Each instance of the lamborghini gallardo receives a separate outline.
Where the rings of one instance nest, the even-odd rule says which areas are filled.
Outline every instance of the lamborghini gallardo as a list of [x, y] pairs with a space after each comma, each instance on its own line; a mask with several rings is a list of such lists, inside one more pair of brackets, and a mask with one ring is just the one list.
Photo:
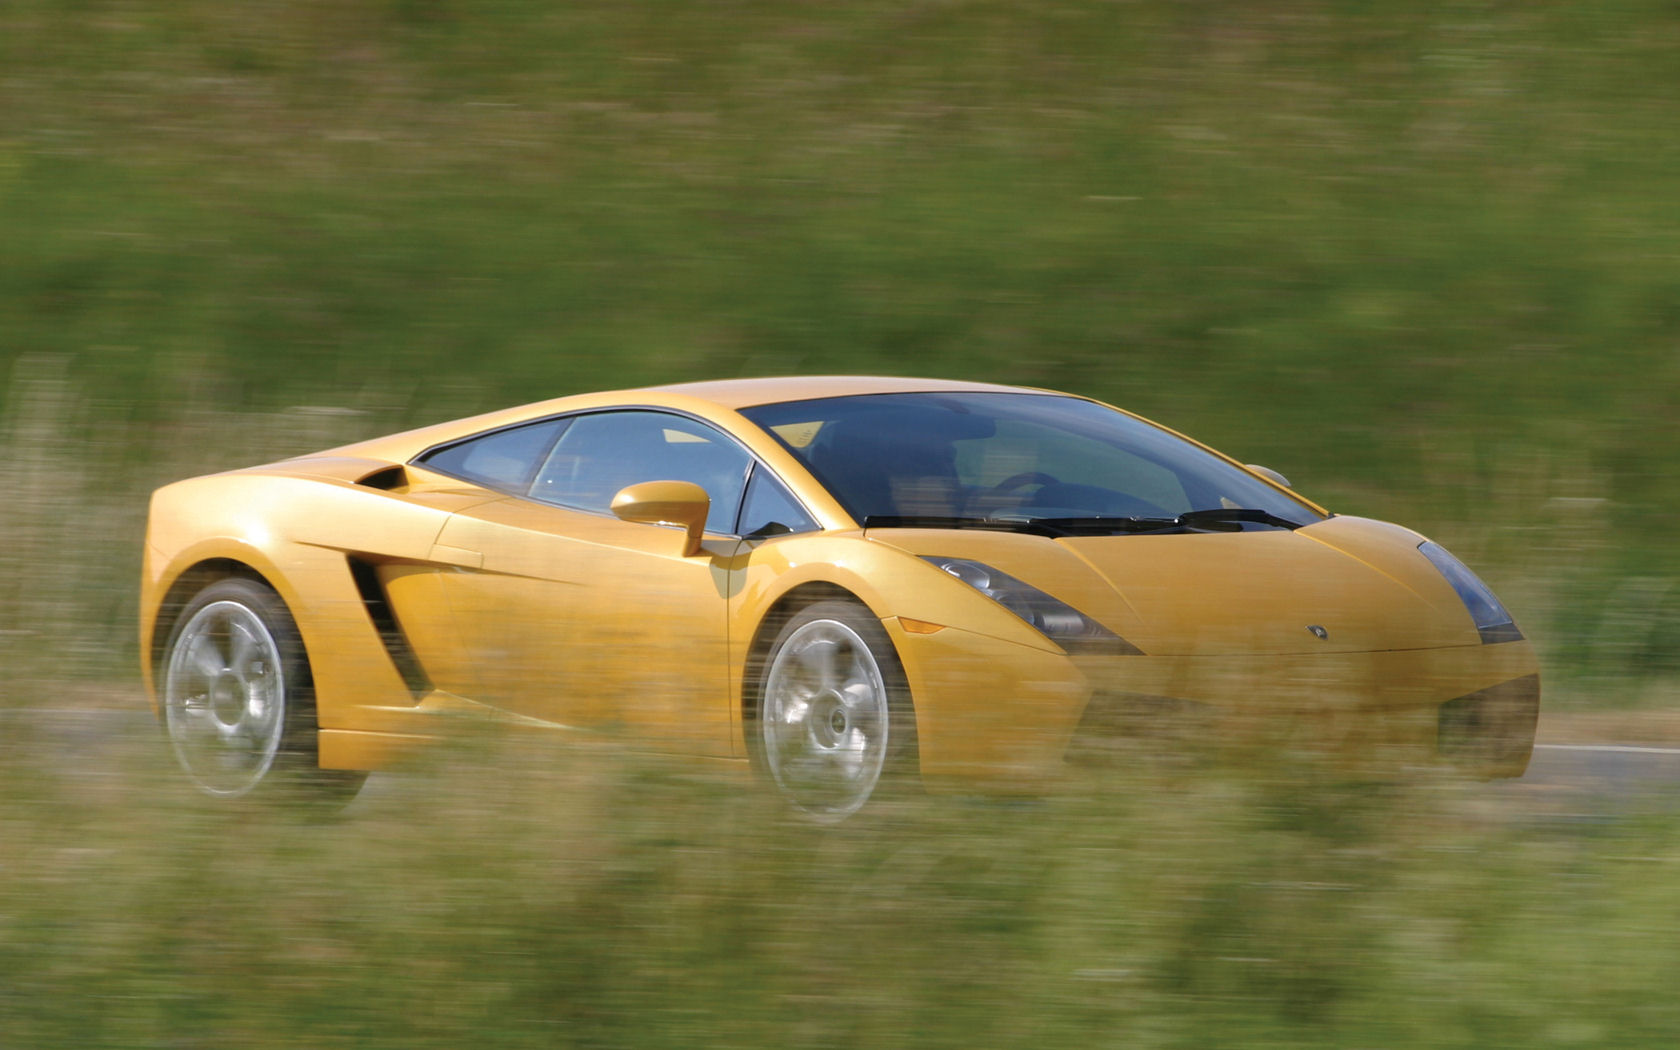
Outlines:
[[1519, 776], [1529, 759], [1541, 691], [1532, 645], [1488, 586], [1443, 547], [1401, 526], [1330, 512], [1293, 491], [1279, 473], [1238, 462], [1143, 418], [1078, 395], [967, 382], [863, 377], [802, 377], [691, 383], [550, 400], [163, 487], [152, 498], [143, 562], [140, 652], [151, 700], [179, 763], [202, 792], [232, 798], [301, 788], [337, 796], [467, 719], [511, 723], [558, 737], [613, 737], [634, 748], [738, 762], [813, 819], [842, 820], [894, 785], [937, 791], [1036, 790], [1118, 738], [1147, 737], [1166, 722], [1212, 738], [1236, 735], [1484, 776]]

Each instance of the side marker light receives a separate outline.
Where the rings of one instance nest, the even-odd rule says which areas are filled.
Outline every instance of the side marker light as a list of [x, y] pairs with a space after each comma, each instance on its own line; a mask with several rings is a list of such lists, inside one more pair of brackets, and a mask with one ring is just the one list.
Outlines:
[[898, 620], [900, 625], [907, 633], [923, 635], [930, 635], [945, 629], [945, 625], [899, 616]]

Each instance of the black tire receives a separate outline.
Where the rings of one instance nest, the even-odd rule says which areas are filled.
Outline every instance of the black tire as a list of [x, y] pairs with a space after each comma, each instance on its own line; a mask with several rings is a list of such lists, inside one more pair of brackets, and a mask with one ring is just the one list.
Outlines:
[[781, 627], [756, 674], [754, 720], [748, 731], [760, 768], [791, 805], [817, 821], [843, 821], [883, 792], [913, 787], [917, 781], [917, 735], [914, 708], [901, 662], [882, 624], [859, 602], [835, 599], [818, 602], [801, 609]]
[[308, 658], [295, 622], [275, 590], [254, 579], [230, 576], [207, 585], [186, 604], [174, 625], [158, 666], [157, 686], [163, 726], [177, 760], [201, 793], [223, 799], [290, 797], [317, 803], [344, 803], [354, 796], [366, 778], [366, 773], [320, 769], [313, 684]]

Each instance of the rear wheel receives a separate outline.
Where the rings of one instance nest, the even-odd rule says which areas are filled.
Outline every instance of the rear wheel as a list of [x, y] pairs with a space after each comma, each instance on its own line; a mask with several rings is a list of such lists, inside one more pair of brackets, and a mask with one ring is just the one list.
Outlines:
[[300, 789], [319, 800], [348, 800], [359, 788], [366, 775], [319, 769], [313, 686], [308, 661], [296, 624], [280, 597], [268, 586], [248, 578], [227, 578], [209, 584], [188, 602], [171, 633], [161, 667], [160, 697], [164, 726], [177, 759], [200, 790], [219, 799], [271, 794], [282, 788]]
[[916, 725], [907, 682], [889, 637], [869, 611], [852, 601], [830, 600], [807, 606], [784, 625], [768, 652], [759, 681], [757, 742], [764, 769], [790, 804], [818, 820], [839, 822], [859, 810], [886, 782], [914, 780], [916, 762]]

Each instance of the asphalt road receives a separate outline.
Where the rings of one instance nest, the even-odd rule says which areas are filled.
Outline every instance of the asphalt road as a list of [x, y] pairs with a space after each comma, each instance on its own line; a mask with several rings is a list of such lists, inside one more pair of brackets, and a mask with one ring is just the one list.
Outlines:
[[1646, 787], [1680, 783], [1680, 748], [1645, 746], [1597, 744], [1538, 744], [1528, 772], [1522, 781], [1540, 784], [1572, 784], [1580, 786], [1625, 787]]
[[1519, 797], [1545, 797], [1586, 814], [1601, 815], [1647, 811], [1653, 806], [1680, 805], [1680, 747], [1585, 743], [1537, 743], [1530, 766], [1524, 778], [1496, 787], [1497, 791]]

